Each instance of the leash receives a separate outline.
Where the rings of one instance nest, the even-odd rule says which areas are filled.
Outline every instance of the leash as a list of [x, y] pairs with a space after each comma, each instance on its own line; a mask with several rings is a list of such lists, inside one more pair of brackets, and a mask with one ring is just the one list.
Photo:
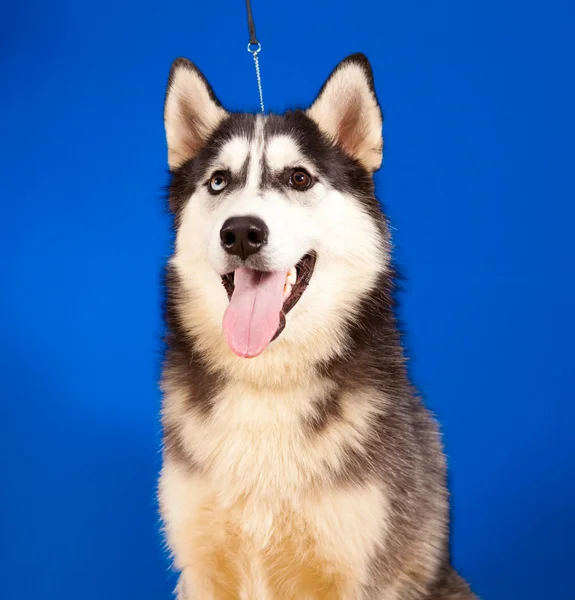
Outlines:
[[246, 4], [248, 23], [249, 34], [250, 38], [247, 47], [247, 51], [252, 54], [254, 61], [255, 67], [260, 101], [261, 111], [263, 114], [265, 112], [261, 79], [258, 54], [261, 50], [261, 43], [257, 40], [255, 26], [251, 6], [251, 0], [246, 0]]

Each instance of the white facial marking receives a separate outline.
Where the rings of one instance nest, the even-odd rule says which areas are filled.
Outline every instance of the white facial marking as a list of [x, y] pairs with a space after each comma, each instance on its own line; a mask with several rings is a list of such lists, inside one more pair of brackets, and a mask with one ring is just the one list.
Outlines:
[[286, 166], [291, 167], [300, 166], [302, 163], [302, 154], [295, 140], [287, 135], [273, 136], [267, 143], [266, 148], [266, 160], [269, 167], [272, 172], [281, 172]]
[[237, 173], [241, 171], [248, 157], [250, 149], [250, 141], [245, 137], [234, 137], [223, 145], [222, 149], [218, 157], [216, 165], [216, 169], [228, 169], [233, 173]]

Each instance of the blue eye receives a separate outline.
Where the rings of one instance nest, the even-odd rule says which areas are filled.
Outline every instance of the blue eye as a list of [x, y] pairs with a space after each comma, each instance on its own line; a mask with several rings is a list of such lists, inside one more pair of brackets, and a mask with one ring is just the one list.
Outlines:
[[210, 191], [214, 193], [218, 193], [222, 191], [227, 187], [228, 183], [228, 178], [226, 174], [222, 172], [217, 172], [212, 175], [209, 183], [209, 187]]

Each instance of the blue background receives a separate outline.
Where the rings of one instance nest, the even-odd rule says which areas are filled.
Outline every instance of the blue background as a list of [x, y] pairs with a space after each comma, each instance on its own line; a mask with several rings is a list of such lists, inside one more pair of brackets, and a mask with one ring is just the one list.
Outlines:
[[[406, 323], [414, 377], [444, 427], [454, 498], [454, 562], [485, 600], [572, 599], [575, 522], [575, 406], [573, 388], [574, 295], [572, 232], [575, 216], [574, 3], [566, 1], [446, 1], [273, 3], [254, 0], [266, 104], [273, 111], [310, 103], [334, 64], [352, 51], [365, 51], [371, 60], [385, 117], [386, 159], [376, 182], [393, 222], [398, 262], [407, 276], [401, 314]], [[183, 54], [199, 64], [229, 109], [258, 109], [253, 63], [245, 48], [247, 37], [244, 4], [240, 0], [217, 2], [33, 2], [4, 2], [0, 10], [0, 169], [2, 285], [0, 306], [0, 599], [112, 600], [169, 598], [174, 580], [159, 537], [154, 486], [159, 465], [160, 272], [171, 242], [161, 193], [166, 171], [162, 114], [165, 83], [172, 58]]]

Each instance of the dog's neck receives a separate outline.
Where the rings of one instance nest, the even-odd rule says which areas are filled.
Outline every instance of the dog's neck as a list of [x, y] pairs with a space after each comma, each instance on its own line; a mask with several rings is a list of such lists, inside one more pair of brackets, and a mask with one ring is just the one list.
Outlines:
[[[168, 298], [166, 303], [167, 343], [170, 368], [177, 371], [178, 378], [194, 389], [194, 395], [209, 397], [222, 383], [240, 383], [260, 392], [267, 391], [272, 394], [308, 386], [311, 381], [331, 381], [335, 383], [345, 378], [347, 383], [359, 387], [371, 386], [405, 390], [409, 386], [400, 335], [393, 310], [393, 276], [382, 272], [376, 287], [362, 300], [358, 309], [339, 332], [339, 340], [335, 339], [333, 331], [323, 331], [324, 347], [320, 338], [312, 346], [306, 347], [292, 343], [289, 338], [275, 342], [259, 357], [248, 359], [237, 357], [231, 353], [221, 333], [203, 331], [185, 320], [190, 308], [185, 308], [181, 298]], [[350, 379], [350, 373], [362, 373], [362, 379], [357, 381]]]

